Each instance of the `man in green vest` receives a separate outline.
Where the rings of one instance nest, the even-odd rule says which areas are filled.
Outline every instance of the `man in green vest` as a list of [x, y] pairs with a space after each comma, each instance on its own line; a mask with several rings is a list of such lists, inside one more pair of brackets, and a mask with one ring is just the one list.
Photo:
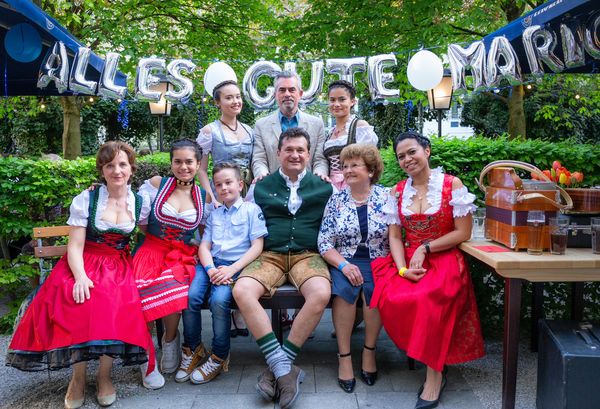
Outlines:
[[[317, 251], [317, 238], [325, 206], [332, 192], [332, 186], [306, 169], [310, 150], [310, 137], [303, 128], [288, 128], [279, 138], [277, 154], [280, 162], [279, 170], [265, 177], [256, 184], [254, 191], [254, 200], [261, 208], [265, 217], [268, 235], [265, 239], [263, 253], [242, 271], [233, 289], [233, 295], [241, 312], [266, 359], [269, 368], [258, 378], [257, 391], [269, 401], [279, 396], [279, 406], [283, 409], [291, 407], [298, 395], [304, 372], [292, 363], [303, 344], [317, 325], [329, 301], [331, 292], [330, 279], [327, 265]], [[297, 287], [306, 300], [294, 321], [287, 339], [280, 345], [273, 331], [269, 317], [258, 301], [266, 292], [273, 295], [277, 288], [288, 281]]]

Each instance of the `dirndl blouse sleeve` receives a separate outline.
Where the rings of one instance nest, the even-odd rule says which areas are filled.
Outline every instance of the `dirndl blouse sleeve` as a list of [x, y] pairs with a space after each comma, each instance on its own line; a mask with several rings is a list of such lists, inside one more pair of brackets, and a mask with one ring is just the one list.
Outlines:
[[69, 213], [70, 215], [67, 224], [71, 226], [83, 227], [87, 227], [89, 212], [88, 208], [89, 206], [89, 191], [85, 190], [74, 198], [70, 206]]
[[453, 216], [454, 218], [466, 216], [467, 214], [472, 213], [478, 208], [474, 203], [476, 196], [468, 191], [468, 190], [464, 185], [462, 187], [452, 191], [452, 198], [449, 203], [453, 208]]
[[383, 218], [387, 225], [400, 225], [401, 223], [398, 212], [398, 198], [389, 193], [386, 201], [382, 208]]
[[212, 151], [212, 141], [213, 137], [211, 132], [207, 132], [203, 130], [201, 130], [198, 135], [197, 139], [196, 140], [197, 144], [202, 148], [203, 154], [205, 156]]
[[140, 187], [137, 193], [142, 197], [143, 201], [142, 210], [141, 208], [139, 224], [142, 225], [148, 225], [148, 218], [150, 214], [151, 206], [158, 192], [157, 188], [153, 186], [150, 180], [146, 180]]
[[378, 137], [374, 131], [374, 127], [370, 125], [369, 126], [357, 127], [356, 130], [356, 142], [358, 143], [374, 145], [376, 146], [378, 142]]

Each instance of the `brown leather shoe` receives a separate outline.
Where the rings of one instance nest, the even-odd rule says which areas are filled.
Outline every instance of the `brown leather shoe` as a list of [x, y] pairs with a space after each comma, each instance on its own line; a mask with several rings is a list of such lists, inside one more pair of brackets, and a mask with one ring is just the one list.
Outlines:
[[275, 397], [276, 393], [276, 380], [274, 375], [268, 367], [258, 378], [258, 382], [256, 386], [257, 391], [265, 400], [269, 401], [273, 401]]
[[281, 409], [286, 409], [291, 407], [294, 403], [299, 393], [299, 387], [303, 380], [305, 375], [304, 371], [293, 364], [289, 373], [277, 379], [277, 390], [279, 394], [279, 405]]

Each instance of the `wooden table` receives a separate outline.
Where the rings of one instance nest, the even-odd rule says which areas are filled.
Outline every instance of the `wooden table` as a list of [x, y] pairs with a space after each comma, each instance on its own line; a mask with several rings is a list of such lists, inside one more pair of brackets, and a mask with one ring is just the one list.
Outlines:
[[523, 281], [538, 282], [571, 282], [600, 281], [600, 255], [594, 255], [590, 249], [567, 249], [566, 255], [552, 255], [547, 252], [540, 256], [529, 255], [525, 252], [486, 252], [476, 248], [477, 246], [502, 245], [488, 241], [471, 241], [460, 244], [459, 248], [466, 253], [493, 268], [505, 281], [504, 308], [503, 363], [502, 409], [514, 409], [515, 405], [516, 379], [517, 372], [521, 295]]

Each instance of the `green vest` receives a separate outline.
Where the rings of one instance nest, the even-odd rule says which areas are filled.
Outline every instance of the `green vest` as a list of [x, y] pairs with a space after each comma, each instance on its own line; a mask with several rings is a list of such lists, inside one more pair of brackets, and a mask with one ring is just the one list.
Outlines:
[[302, 199], [302, 205], [293, 216], [289, 211], [288, 204], [290, 189], [278, 171], [265, 177], [257, 183], [254, 192], [254, 200], [261, 208], [265, 218], [268, 235], [265, 239], [264, 250], [285, 253], [289, 251], [296, 252], [304, 250], [317, 251], [317, 239], [324, 210], [327, 202], [332, 193], [332, 188], [330, 184], [323, 181], [317, 176], [308, 171], [301, 181], [298, 190], [298, 194]]

